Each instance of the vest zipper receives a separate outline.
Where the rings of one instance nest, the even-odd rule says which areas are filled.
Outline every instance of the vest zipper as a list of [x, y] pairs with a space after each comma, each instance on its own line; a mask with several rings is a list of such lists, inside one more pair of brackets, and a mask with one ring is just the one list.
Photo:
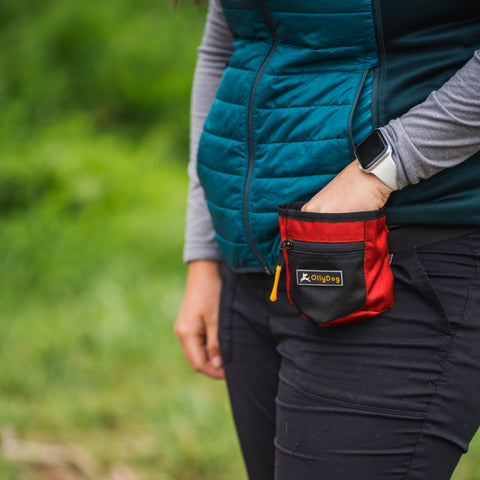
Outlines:
[[246, 237], [249, 245], [258, 261], [261, 263], [266, 273], [272, 275], [271, 271], [255, 243], [250, 229], [249, 216], [248, 210], [249, 202], [250, 189], [255, 162], [253, 116], [256, 91], [260, 80], [270, 60], [274, 53], [278, 43], [278, 38], [264, 5], [263, 0], [257, 0], [257, 6], [265, 22], [271, 33], [273, 41], [272, 45], [268, 53], [264, 59], [256, 75], [250, 94], [248, 112], [248, 165], [243, 198], [243, 218]]
[[353, 137], [353, 120], [356, 109], [367, 78], [370, 69], [365, 69], [362, 74], [356, 93], [353, 103], [348, 122], [348, 136], [350, 151], [353, 159], [355, 159], [355, 152], [354, 154], [355, 147], [355, 143]]

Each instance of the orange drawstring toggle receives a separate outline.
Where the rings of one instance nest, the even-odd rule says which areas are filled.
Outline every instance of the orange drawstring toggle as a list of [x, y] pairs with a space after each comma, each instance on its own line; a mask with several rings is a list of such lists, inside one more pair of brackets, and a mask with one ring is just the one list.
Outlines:
[[282, 267], [281, 265], [277, 265], [275, 275], [274, 282], [270, 297], [270, 301], [272, 302], [276, 302], [277, 298], [277, 293], [280, 276]]

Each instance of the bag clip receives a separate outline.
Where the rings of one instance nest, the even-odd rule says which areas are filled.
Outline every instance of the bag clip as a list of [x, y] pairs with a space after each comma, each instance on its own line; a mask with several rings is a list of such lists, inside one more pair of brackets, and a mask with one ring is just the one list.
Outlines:
[[271, 293], [270, 298], [270, 302], [276, 302], [277, 298], [277, 294], [279, 281], [282, 268], [285, 266], [285, 259], [282, 251], [289, 249], [293, 243], [288, 239], [284, 240], [279, 248], [280, 253], [278, 262], [276, 268], [274, 282]]

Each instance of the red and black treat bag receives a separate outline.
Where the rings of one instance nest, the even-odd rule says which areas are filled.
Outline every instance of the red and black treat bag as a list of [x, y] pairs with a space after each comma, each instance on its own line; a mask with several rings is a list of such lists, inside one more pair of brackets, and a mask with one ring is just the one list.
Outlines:
[[278, 206], [281, 241], [281, 263], [285, 262], [287, 289], [289, 301], [305, 317], [321, 326], [346, 324], [366, 320], [391, 308], [393, 304], [393, 276], [390, 268], [387, 244], [387, 230], [384, 210], [338, 214], [301, 212], [302, 202]]

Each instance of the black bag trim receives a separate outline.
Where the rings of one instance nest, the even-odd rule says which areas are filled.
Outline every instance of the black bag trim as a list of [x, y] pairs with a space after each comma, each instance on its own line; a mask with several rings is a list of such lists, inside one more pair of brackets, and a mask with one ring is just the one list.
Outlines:
[[278, 208], [278, 212], [280, 216], [303, 221], [336, 223], [339, 222], [348, 222], [372, 220], [376, 220], [384, 216], [385, 216], [385, 209], [383, 208], [379, 210], [347, 213], [328, 213], [306, 212], [300, 210], [306, 202], [296, 202], [294, 203], [280, 205]]

